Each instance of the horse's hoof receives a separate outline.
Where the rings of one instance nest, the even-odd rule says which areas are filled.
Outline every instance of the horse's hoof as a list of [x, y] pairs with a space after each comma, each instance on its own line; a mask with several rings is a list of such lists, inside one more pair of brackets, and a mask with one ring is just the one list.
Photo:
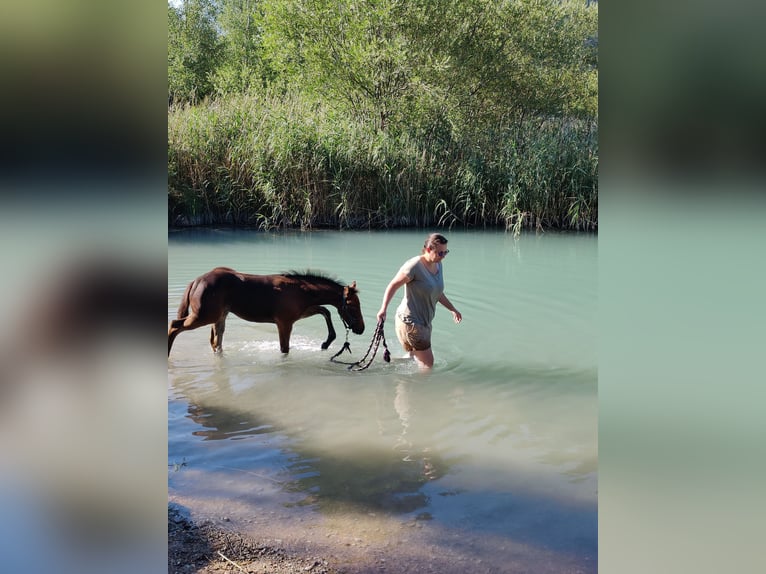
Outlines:
[[322, 350], [326, 350], [329, 346], [329, 343], [326, 342], [321, 344], [321, 348]]

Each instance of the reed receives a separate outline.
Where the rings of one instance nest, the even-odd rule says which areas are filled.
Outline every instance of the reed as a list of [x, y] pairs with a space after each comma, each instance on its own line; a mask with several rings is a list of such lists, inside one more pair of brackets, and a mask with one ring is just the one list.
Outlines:
[[501, 227], [519, 233], [523, 228], [597, 230], [597, 182], [598, 158], [596, 122], [570, 119], [550, 119], [530, 121], [459, 136], [449, 132], [438, 137], [421, 136], [430, 130], [413, 120], [412, 129], [383, 131], [352, 121], [340, 113], [302, 96], [258, 93], [170, 108], [168, 118], [169, 225], [226, 224], [270, 228], [381, 228], [423, 226], [457, 227]]

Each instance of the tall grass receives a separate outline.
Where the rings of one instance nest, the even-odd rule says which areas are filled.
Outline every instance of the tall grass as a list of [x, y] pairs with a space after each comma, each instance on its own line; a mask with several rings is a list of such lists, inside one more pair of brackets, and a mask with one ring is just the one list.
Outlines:
[[500, 226], [516, 232], [529, 227], [597, 230], [597, 186], [598, 156], [596, 125], [592, 122], [554, 119], [540, 120], [460, 137], [451, 134], [437, 139], [419, 138], [407, 132], [384, 132], [356, 123], [321, 105], [300, 97], [242, 96], [170, 109], [168, 119], [169, 225], [229, 224], [267, 228], [379, 228], [409, 226], [449, 227]]

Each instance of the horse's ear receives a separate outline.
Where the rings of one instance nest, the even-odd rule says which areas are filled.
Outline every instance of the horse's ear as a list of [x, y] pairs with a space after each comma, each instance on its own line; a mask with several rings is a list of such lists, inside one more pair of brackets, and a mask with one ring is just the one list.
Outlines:
[[356, 285], [356, 281], [353, 281], [351, 285], [350, 286], [351, 289], [355, 290], [357, 288]]

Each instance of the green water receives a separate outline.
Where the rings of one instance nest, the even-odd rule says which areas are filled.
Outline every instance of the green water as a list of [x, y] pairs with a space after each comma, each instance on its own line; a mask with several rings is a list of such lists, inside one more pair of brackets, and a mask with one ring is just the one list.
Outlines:
[[[225, 497], [236, 491], [237, 500], [279, 500], [283, 507], [324, 516], [348, 510], [406, 518], [427, 517], [432, 525], [469, 535], [480, 533], [564, 554], [585, 570], [594, 569], [597, 543], [597, 239], [594, 235], [548, 234], [513, 237], [502, 232], [447, 232], [450, 253], [443, 263], [447, 295], [464, 316], [457, 326], [444, 308], [438, 307], [433, 333], [434, 371], [422, 374], [405, 356], [394, 334], [391, 313], [401, 299], [401, 291], [390, 304], [386, 333], [394, 361], [388, 365], [379, 357], [367, 371], [352, 374], [328, 359], [340, 348], [346, 333], [332, 308], [338, 338], [328, 351], [319, 350], [327, 332], [322, 318], [313, 317], [295, 324], [289, 356], [280, 354], [275, 325], [247, 323], [230, 315], [222, 357], [210, 352], [208, 327], [180, 334], [169, 359], [169, 464], [183, 460], [188, 464], [168, 477], [171, 496]], [[367, 332], [349, 336], [354, 359], [367, 349], [384, 289], [403, 261], [419, 252], [427, 232], [326, 232], [275, 234], [242, 231], [208, 230], [170, 233], [168, 251], [168, 318], [173, 317], [187, 282], [215, 266], [225, 265], [251, 274], [310, 269], [326, 272], [347, 283], [357, 280]]]

